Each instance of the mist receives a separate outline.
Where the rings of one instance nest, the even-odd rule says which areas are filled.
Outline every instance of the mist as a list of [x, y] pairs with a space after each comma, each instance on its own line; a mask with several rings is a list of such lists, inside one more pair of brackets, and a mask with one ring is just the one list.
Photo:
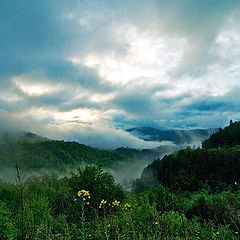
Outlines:
[[[188, 146], [200, 146], [202, 139], [195, 134], [191, 134], [191, 144], [185, 144], [177, 145], [169, 141], [146, 141], [135, 136], [121, 129], [117, 129], [110, 125], [108, 126], [106, 122], [96, 123], [88, 126], [75, 123], [70, 123], [60, 127], [49, 124], [45, 125], [38, 121], [31, 119], [22, 119], [21, 117], [1, 111], [0, 112], [0, 134], [7, 133], [14, 137], [19, 136], [19, 134], [29, 131], [51, 139], [70, 141], [76, 141], [80, 143], [99, 148], [111, 150], [121, 147], [129, 147], [134, 149], [138, 149], [139, 154], [134, 154], [132, 158], [124, 162], [118, 162], [114, 168], [105, 168], [104, 170], [109, 171], [114, 177], [116, 182], [122, 185], [127, 191], [131, 190], [133, 182], [140, 177], [143, 170], [146, 167], [156, 158], [162, 158], [165, 154], [169, 154], [181, 148], [184, 148]], [[68, 176], [75, 171], [78, 166], [82, 167], [86, 164], [83, 164], [73, 167], [66, 166], [64, 171], [60, 171], [48, 169], [42, 169], [35, 171], [22, 172], [27, 178], [41, 176], [47, 174], [55, 174], [59, 177]], [[0, 168], [0, 178], [7, 182], [16, 183], [16, 168]], [[142, 149], [149, 150], [149, 154], [145, 154]]]
[[120, 184], [126, 191], [130, 191], [132, 189], [132, 185], [135, 180], [141, 176], [143, 169], [149, 165], [153, 160], [158, 158], [160, 159], [166, 155], [172, 153], [180, 148], [179, 146], [175, 145], [166, 145], [153, 149], [156, 151], [146, 156], [140, 156], [134, 155], [134, 157], [128, 161], [122, 162], [118, 162], [118, 167], [113, 169], [113, 168], [106, 169], [114, 176], [116, 182]]
[[[133, 157], [126, 161], [122, 162], [120, 161], [116, 162], [112, 168], [108, 167], [104, 167], [103, 170], [109, 172], [114, 176], [115, 182], [121, 185], [126, 191], [130, 191], [132, 189], [132, 185], [135, 180], [140, 177], [143, 170], [146, 167], [156, 158], [162, 158], [164, 155], [169, 154], [180, 148], [176, 145], [164, 145], [166, 146], [161, 146], [152, 150], [151, 154], [149, 152], [148, 156], [141, 156], [141, 152], [139, 149], [139, 154], [135, 154]], [[37, 170], [24, 170], [20, 169], [21, 176], [26, 183], [29, 179], [36, 177], [40, 177], [44, 175], [51, 175], [53, 174], [60, 178], [67, 176], [71, 176], [72, 173], [76, 173], [78, 167], [85, 167], [86, 163], [84, 162], [78, 165], [70, 167], [66, 165], [62, 170], [50, 169], [46, 169], [42, 168]], [[16, 168], [9, 168], [5, 167], [0, 169], [0, 179], [6, 182], [16, 184], [17, 182], [17, 175]]]

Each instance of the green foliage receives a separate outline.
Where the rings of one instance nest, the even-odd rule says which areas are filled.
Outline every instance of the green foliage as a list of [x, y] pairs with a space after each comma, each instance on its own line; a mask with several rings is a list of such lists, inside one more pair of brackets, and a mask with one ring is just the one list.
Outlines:
[[10, 239], [8, 240], [15, 239], [16, 235], [16, 229], [12, 221], [11, 213], [4, 202], [0, 201], [0, 239], [5, 240]]
[[238, 239], [238, 234], [229, 228], [229, 226], [220, 225], [216, 227], [210, 222], [205, 222], [201, 223], [198, 218], [187, 218], [185, 214], [177, 211], [157, 211], [156, 205], [149, 202], [147, 196], [145, 195], [133, 200], [128, 199], [131, 204], [132, 211], [127, 211], [120, 208], [118, 212], [114, 215], [111, 215], [102, 219], [97, 218], [96, 224], [94, 221], [95, 230], [94, 233], [95, 234], [93, 239], [131, 239], [135, 240], [140, 239], [169, 239], [173, 240], [177, 239], [186, 240], [186, 239], [193, 240], [199, 239], [206, 240], [206, 239], [211, 240], [229, 239], [236, 240]]
[[238, 232], [240, 228], [239, 212], [240, 210], [240, 196], [238, 192], [234, 193], [228, 191], [224, 191], [220, 193], [210, 194], [208, 191], [204, 190], [200, 192], [193, 194], [188, 198], [184, 198], [183, 210], [189, 218], [197, 216], [202, 221], [200, 222], [210, 221], [217, 226], [226, 225], [230, 226], [233, 230]]
[[[84, 239], [109, 239], [114, 240], [127, 239], [136, 240], [140, 239], [191, 240], [200, 239], [204, 240], [239, 239], [239, 233], [240, 192], [227, 191], [216, 193], [211, 193], [207, 190], [194, 193], [185, 192], [174, 193], [168, 188], [160, 184], [154, 189], [136, 195], [130, 194], [127, 197], [119, 185], [116, 185], [113, 178], [108, 172], [104, 172], [100, 167], [90, 165], [79, 169], [69, 177], [59, 179], [54, 175], [50, 175], [29, 179], [25, 184], [23, 191], [23, 208], [20, 207], [20, 200], [11, 203], [19, 198], [19, 186], [0, 182], [0, 231], [2, 239], [59, 239], [71, 240]], [[89, 191], [89, 198], [79, 194], [80, 189]], [[106, 203], [99, 207], [103, 199]], [[117, 205], [115, 200], [120, 201]]]
[[[49, 239], [51, 235], [53, 227], [53, 218], [51, 214], [51, 208], [50, 210], [48, 199], [44, 197], [38, 196], [37, 197], [33, 197], [25, 199], [24, 206], [24, 232], [27, 239]], [[21, 218], [19, 214], [18, 219], [19, 222]]]
[[16, 186], [13, 184], [0, 183], [0, 201], [2, 201], [6, 203], [8, 208], [13, 212], [16, 213], [18, 208], [19, 208], [20, 201], [19, 196], [19, 192]]

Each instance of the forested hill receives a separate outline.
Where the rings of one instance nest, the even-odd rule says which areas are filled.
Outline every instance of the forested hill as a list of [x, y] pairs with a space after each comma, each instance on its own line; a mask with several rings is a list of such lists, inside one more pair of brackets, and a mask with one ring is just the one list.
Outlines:
[[126, 160], [126, 156], [123, 154], [114, 153], [109, 151], [101, 150], [81, 144], [75, 142], [53, 141], [39, 141], [31, 142], [23, 140], [19, 141], [14, 140], [0, 143], [0, 161], [1, 167], [14, 167], [17, 163], [21, 168], [28, 169], [41, 169], [39, 168], [63, 169], [67, 166], [76, 166], [80, 164], [98, 164], [104, 166], [114, 166], [118, 161], [122, 161]]
[[194, 149], [188, 148], [163, 157], [163, 159], [156, 159], [146, 168], [143, 171], [141, 178], [136, 180], [135, 185], [135, 190], [140, 191], [145, 190], [157, 185], [162, 184], [174, 190], [178, 190], [197, 191], [203, 188], [208, 188], [214, 191], [217, 190], [222, 190], [228, 187], [239, 189], [240, 185], [240, 153], [239, 149], [240, 137], [240, 122], [236, 122], [234, 123], [230, 122], [230, 125], [221, 130], [217, 133], [211, 135], [211, 137], [203, 142], [203, 148]]
[[232, 147], [238, 145], [240, 145], [240, 122], [234, 122], [230, 121], [230, 125], [224, 128], [225, 129], [220, 128], [220, 129], [218, 132], [214, 133], [207, 139], [203, 142], [203, 148], [207, 148], [207, 149], [211, 148], [224, 147]]

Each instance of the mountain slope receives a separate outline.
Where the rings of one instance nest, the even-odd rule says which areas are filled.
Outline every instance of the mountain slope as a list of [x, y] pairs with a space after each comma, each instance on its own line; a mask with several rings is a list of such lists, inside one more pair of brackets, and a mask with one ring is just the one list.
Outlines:
[[218, 132], [214, 133], [207, 139], [202, 143], [203, 147], [209, 149], [209, 148], [226, 147], [232, 147], [236, 145], [240, 145], [240, 122], [234, 122], [230, 121], [230, 125], [224, 128], [225, 129], [220, 128]]

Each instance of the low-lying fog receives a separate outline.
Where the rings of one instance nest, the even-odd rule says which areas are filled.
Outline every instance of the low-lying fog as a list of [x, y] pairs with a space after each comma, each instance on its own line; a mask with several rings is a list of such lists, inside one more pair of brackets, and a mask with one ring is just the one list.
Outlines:
[[[104, 170], [108, 171], [114, 176], [116, 183], [122, 184], [122, 187], [128, 191], [131, 190], [133, 181], [140, 177], [143, 169], [156, 158], [162, 158], [166, 154], [168, 154], [178, 149], [180, 147], [172, 144], [168, 146], [162, 146], [156, 149], [154, 153], [148, 156], [138, 157], [140, 156], [135, 156], [127, 161], [123, 162], [118, 162], [117, 167], [111, 168], [104, 168]], [[36, 171], [22, 171], [21, 173], [25, 181], [29, 178], [35, 176], [39, 176], [47, 174], [55, 174], [60, 177], [69, 176], [71, 175], [71, 173], [76, 171], [77, 167], [68, 167], [66, 166], [65, 170], [61, 171], [45, 169], [41, 169]], [[6, 182], [15, 183], [17, 182], [17, 176], [15, 168], [0, 168], [0, 179]], [[80, 167], [84, 167], [85, 164], [81, 164]]]

